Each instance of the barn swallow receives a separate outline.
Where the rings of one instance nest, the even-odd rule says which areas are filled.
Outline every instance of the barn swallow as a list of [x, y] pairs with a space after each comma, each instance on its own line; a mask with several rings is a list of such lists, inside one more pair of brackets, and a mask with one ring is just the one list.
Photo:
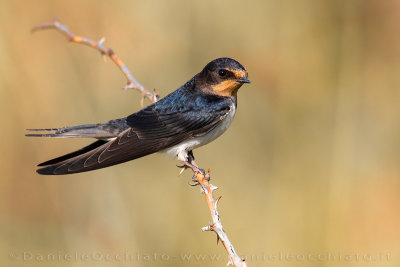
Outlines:
[[247, 70], [238, 62], [230, 58], [218, 58], [207, 64], [201, 72], [197, 74], [182, 86], [157, 102], [127, 117], [96, 124], [89, 124], [53, 129], [28, 129], [28, 131], [40, 131], [44, 133], [37, 133], [26, 134], [26, 136], [37, 137], [72, 138], [93, 138], [98, 139], [89, 145], [78, 150], [39, 164], [38, 174], [46, 175], [60, 175], [84, 172], [107, 167], [142, 157], [157, 152], [164, 152], [175, 157], [182, 162], [185, 168], [191, 168], [195, 171], [205, 171], [198, 168], [195, 164], [192, 150], [211, 142], [225, 132], [230, 125], [236, 113], [238, 89], [245, 83], [249, 83]]

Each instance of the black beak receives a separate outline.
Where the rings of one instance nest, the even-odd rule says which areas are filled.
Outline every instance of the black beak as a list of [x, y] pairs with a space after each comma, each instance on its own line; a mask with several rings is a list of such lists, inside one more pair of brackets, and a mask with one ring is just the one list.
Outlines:
[[242, 83], [251, 83], [250, 80], [249, 81], [246, 77], [242, 77], [238, 79], [235, 81]]

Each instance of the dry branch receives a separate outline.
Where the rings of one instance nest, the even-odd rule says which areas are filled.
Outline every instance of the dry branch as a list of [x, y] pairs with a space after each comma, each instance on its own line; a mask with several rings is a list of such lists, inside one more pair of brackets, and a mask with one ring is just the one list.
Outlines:
[[65, 25], [61, 24], [56, 17], [52, 22], [39, 24], [35, 26], [32, 30], [33, 33], [39, 30], [50, 29], [55, 29], [67, 37], [69, 41], [76, 43], [87, 45], [100, 51], [101, 55], [110, 57], [113, 62], [118, 66], [123, 73], [127, 79], [127, 84], [123, 89], [137, 89], [142, 94], [141, 105], [143, 106], [144, 98], [148, 98], [152, 103], [156, 102], [160, 96], [154, 91], [153, 93], [144, 88], [134, 77], [131, 73], [127, 67], [119, 57], [112, 49], [105, 46], [104, 45], [105, 38], [104, 37], [97, 41], [91, 40], [87, 38], [77, 35], [71, 32]]
[[[67, 27], [59, 22], [57, 18], [52, 22], [39, 24], [32, 29], [33, 32], [46, 29], [55, 29], [67, 37], [69, 41], [89, 46], [98, 50], [104, 56], [106, 55], [111, 58], [124, 74], [128, 82], [124, 89], [128, 89], [132, 88], [140, 91], [142, 95], [141, 103], [143, 107], [144, 98], [148, 98], [153, 104], [159, 99], [159, 95], [155, 91], [152, 93], [144, 88], [133, 76], [126, 66], [113, 50], [103, 45], [105, 38], [103, 38], [97, 42], [81, 36], [76, 35], [69, 31]], [[245, 260], [239, 257], [223, 228], [217, 208], [220, 197], [216, 199], [213, 198], [213, 191], [218, 188], [209, 183], [210, 178], [209, 173], [205, 173], [195, 165], [190, 168], [193, 170], [196, 180], [201, 187], [202, 191], [205, 195], [206, 200], [212, 217], [212, 224], [202, 228], [202, 231], [214, 231], [217, 235], [217, 241], [221, 241], [228, 254], [229, 260], [228, 265], [233, 265], [239, 267], [247, 267]]]
[[202, 189], [202, 194], [204, 192], [207, 203], [209, 207], [212, 219], [213, 222], [209, 225], [202, 228], [202, 231], [214, 231], [217, 235], [217, 242], [220, 240], [226, 250], [228, 254], [229, 260], [228, 265], [233, 265], [239, 267], [247, 267], [247, 264], [244, 259], [241, 259], [236, 252], [226, 233], [223, 228], [219, 214], [218, 209], [218, 203], [221, 198], [221, 196], [216, 199], [213, 198], [213, 191], [219, 187], [217, 187], [209, 183], [210, 178], [208, 173], [204, 175], [200, 172], [195, 172], [196, 178]]

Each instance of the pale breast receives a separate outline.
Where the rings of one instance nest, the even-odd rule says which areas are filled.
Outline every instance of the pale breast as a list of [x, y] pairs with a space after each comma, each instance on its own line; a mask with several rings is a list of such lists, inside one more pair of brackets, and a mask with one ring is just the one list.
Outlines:
[[209, 143], [214, 140], [225, 132], [229, 127], [234, 117], [236, 112], [236, 108], [234, 104], [232, 104], [229, 112], [215, 128], [211, 131], [204, 135], [195, 137], [185, 141], [177, 145], [167, 149], [163, 151], [169, 156], [174, 157], [178, 156], [178, 160], [185, 161], [187, 160], [187, 152], [194, 149]]

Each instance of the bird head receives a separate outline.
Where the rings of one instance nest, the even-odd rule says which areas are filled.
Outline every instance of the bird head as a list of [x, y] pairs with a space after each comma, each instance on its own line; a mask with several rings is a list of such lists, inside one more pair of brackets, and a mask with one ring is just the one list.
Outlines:
[[217, 95], [228, 97], [235, 96], [239, 88], [245, 83], [251, 83], [247, 78], [248, 74], [244, 67], [240, 63], [233, 59], [229, 58], [219, 58], [212, 61], [206, 65], [202, 71], [198, 76], [200, 82], [199, 87], [204, 90]]

